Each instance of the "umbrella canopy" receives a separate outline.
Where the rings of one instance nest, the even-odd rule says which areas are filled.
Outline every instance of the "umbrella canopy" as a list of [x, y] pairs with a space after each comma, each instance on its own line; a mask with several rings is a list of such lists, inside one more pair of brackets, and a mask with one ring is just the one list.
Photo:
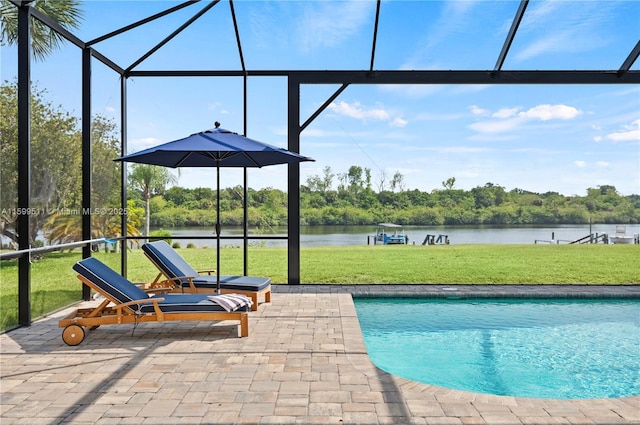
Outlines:
[[131, 162], [145, 164], [169, 167], [215, 167], [217, 171], [217, 201], [216, 206], [217, 220], [216, 224], [217, 246], [216, 261], [217, 291], [220, 291], [220, 167], [260, 167], [279, 164], [291, 164], [314, 160], [296, 153], [251, 139], [230, 131], [219, 128], [216, 121], [216, 128], [193, 134], [185, 138], [159, 145], [142, 151], [117, 158], [115, 161]]
[[171, 167], [260, 167], [277, 164], [296, 163], [314, 160], [293, 152], [266, 144], [220, 128], [196, 133], [182, 139], [162, 144], [142, 151], [117, 158], [116, 161], [122, 161]]

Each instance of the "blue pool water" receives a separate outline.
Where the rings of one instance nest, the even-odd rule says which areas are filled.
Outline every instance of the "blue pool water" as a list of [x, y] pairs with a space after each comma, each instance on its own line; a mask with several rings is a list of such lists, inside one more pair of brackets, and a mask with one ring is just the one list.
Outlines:
[[465, 299], [355, 298], [355, 305], [369, 355], [376, 366], [392, 374], [416, 381], [449, 388], [489, 394], [542, 398], [573, 399], [607, 398], [640, 395], [640, 300], [546, 299]]

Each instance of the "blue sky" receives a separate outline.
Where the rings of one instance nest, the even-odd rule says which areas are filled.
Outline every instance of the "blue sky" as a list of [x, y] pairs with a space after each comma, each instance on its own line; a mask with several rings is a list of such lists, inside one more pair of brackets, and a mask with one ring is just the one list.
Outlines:
[[[375, 190], [399, 171], [404, 177], [404, 189], [441, 190], [443, 181], [455, 176], [456, 188], [469, 189], [491, 182], [509, 190], [517, 188], [538, 192], [556, 191], [568, 195], [586, 195], [586, 188], [613, 184], [623, 195], [640, 194], [640, 87], [629, 85], [516, 86], [462, 85], [350, 86], [301, 134], [301, 153], [317, 161], [301, 165], [302, 183], [311, 175], [321, 175], [327, 165], [336, 176], [354, 165], [370, 169]], [[376, 1], [239, 1], [234, 2], [247, 69], [363, 70], [369, 69]], [[382, 1], [374, 69], [479, 70], [493, 69], [519, 4], [515, 1]], [[640, 1], [531, 1], [502, 69], [508, 70], [619, 69], [640, 37]], [[128, 79], [128, 151], [133, 152], [212, 127], [219, 120], [224, 128], [241, 133], [244, 129], [242, 78], [145, 78]], [[134, 69], [241, 69], [228, 3], [223, 1]], [[247, 136], [286, 148], [287, 94], [285, 77], [249, 78]], [[32, 64], [32, 78], [52, 102], [80, 116], [81, 60], [80, 50], [67, 43], [45, 61]], [[82, 7], [84, 19], [76, 35], [87, 41], [180, 3], [171, 1], [85, 1]], [[96, 45], [95, 49], [126, 68], [207, 4], [203, 2]], [[119, 77], [96, 60], [93, 66], [93, 112], [120, 119]], [[301, 119], [303, 123], [339, 86], [303, 86], [301, 90]], [[286, 189], [286, 166], [249, 170], [249, 186]], [[185, 187], [216, 187], [212, 170], [182, 169], [178, 184]], [[14, 80], [16, 73], [16, 48], [1, 46], [1, 79]], [[239, 170], [223, 170], [222, 186], [242, 184]], [[631, 69], [640, 70], [638, 60]]]

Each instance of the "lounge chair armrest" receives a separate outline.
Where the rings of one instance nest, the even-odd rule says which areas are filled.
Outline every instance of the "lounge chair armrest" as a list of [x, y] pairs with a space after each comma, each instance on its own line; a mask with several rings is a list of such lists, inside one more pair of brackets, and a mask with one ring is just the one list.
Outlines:
[[153, 294], [161, 294], [170, 292], [176, 287], [172, 285], [168, 286], [160, 287], [144, 288], [143, 289], [146, 293]]
[[116, 304], [115, 308], [119, 309], [124, 307], [128, 307], [132, 305], [143, 304], [153, 303], [156, 304], [159, 302], [164, 301], [164, 298], [157, 298], [152, 298], [138, 300], [135, 300], [120, 304]]
[[158, 303], [165, 300], [162, 298], [147, 298], [149, 299], [136, 300], [121, 304], [115, 306], [116, 310], [116, 314], [118, 317], [118, 321], [120, 321], [122, 316], [122, 312], [124, 307], [128, 307], [131, 305], [142, 304], [146, 304], [153, 303], [154, 313], [156, 314], [158, 321], [164, 321], [164, 314], [160, 308]]
[[175, 285], [171, 282], [167, 280], [162, 281], [156, 281], [149, 283], [135, 283], [135, 285], [147, 293], [152, 294], [161, 293], [165, 293], [170, 292], [175, 289]]
[[195, 276], [178, 276], [180, 277], [170, 278], [163, 282], [167, 283], [170, 282], [174, 282], [179, 285], [181, 286], [183, 280], [188, 279], [190, 288], [193, 290], [197, 289], [196, 288], [194, 283], [193, 282], [193, 278], [194, 280]]
[[198, 273], [201, 274], [205, 274], [205, 273], [209, 275], [210, 275], [216, 272], [216, 269], [211, 269], [213, 270], [199, 270]]

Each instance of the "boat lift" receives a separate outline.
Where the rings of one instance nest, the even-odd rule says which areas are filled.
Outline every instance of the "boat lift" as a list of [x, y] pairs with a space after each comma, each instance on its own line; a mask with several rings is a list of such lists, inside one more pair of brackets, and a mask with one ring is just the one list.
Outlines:
[[450, 243], [449, 238], [447, 234], [438, 234], [437, 236], [432, 234], [427, 234], [425, 238], [422, 243], [422, 245], [429, 245], [444, 244], [448, 245]]
[[395, 224], [391, 223], [379, 223], [376, 229], [376, 234], [374, 237], [374, 245], [381, 244], [385, 245], [402, 244], [408, 244], [409, 238], [404, 232], [402, 225]]

